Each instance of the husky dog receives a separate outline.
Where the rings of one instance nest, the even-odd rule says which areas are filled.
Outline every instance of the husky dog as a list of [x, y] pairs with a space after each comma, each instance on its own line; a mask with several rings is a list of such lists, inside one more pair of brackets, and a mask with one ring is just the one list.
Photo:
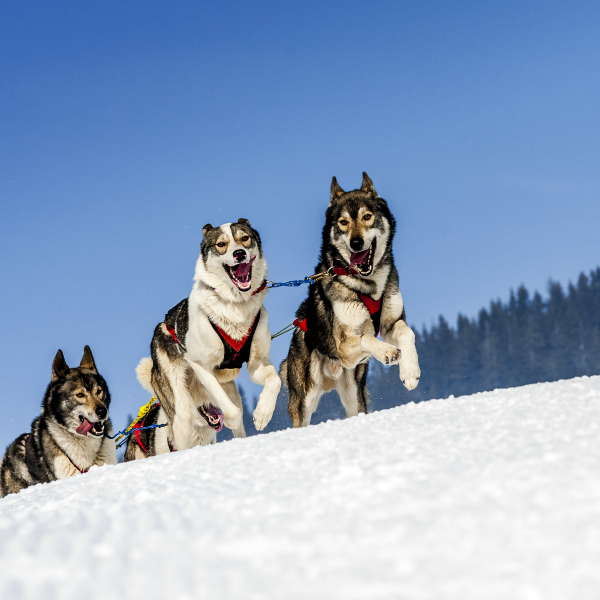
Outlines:
[[[289, 412], [294, 427], [307, 426], [323, 392], [337, 389], [348, 417], [367, 412], [368, 392], [366, 383], [368, 362], [371, 356], [385, 364], [399, 364], [400, 378], [407, 389], [412, 390], [419, 384], [420, 372], [414, 334], [407, 324], [397, 271], [393, 263], [392, 242], [395, 230], [395, 221], [385, 200], [378, 196], [368, 175], [363, 172], [363, 183], [359, 190], [344, 192], [333, 176], [330, 201], [323, 230], [321, 256], [314, 274], [322, 274], [322, 278], [310, 287], [308, 297], [298, 309], [295, 330], [287, 358], [281, 363], [280, 376], [289, 389]], [[380, 332], [384, 341], [375, 338]]]
[[191, 294], [169, 311], [155, 329], [151, 344], [151, 357], [142, 359], [136, 370], [140, 384], [159, 400], [160, 405], [146, 416], [143, 425], [166, 424], [164, 428], [141, 431], [129, 437], [125, 461], [216, 442], [216, 432], [224, 425], [233, 430], [234, 437], [245, 437], [242, 415], [242, 403], [235, 382], [245, 361], [251, 380], [264, 386], [253, 415], [257, 430], [262, 430], [271, 419], [281, 382], [269, 358], [271, 340], [267, 312], [262, 305], [266, 295], [267, 266], [262, 250], [260, 236], [245, 218], [216, 227], [204, 225], [201, 252], [196, 264], [194, 283]]
[[53, 360], [51, 381], [44, 396], [41, 415], [32, 422], [31, 433], [23, 434], [9, 445], [0, 464], [0, 497], [17, 492], [31, 485], [63, 479], [87, 472], [92, 465], [117, 464], [115, 443], [104, 436], [105, 431], [112, 436], [112, 426], [108, 416], [110, 396], [106, 382], [97, 370], [90, 348], [86, 345], [80, 365], [76, 368], [69, 368], [60, 349]]

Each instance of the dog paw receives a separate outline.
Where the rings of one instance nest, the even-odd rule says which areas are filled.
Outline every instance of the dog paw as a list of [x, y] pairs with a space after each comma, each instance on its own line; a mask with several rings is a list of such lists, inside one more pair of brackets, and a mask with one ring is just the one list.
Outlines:
[[233, 409], [224, 414], [224, 425], [230, 429], [234, 430], [238, 428], [242, 423], [242, 412], [239, 408], [235, 407]]
[[256, 430], [261, 431], [267, 426], [271, 419], [274, 411], [276, 398], [272, 400], [264, 398], [259, 398], [259, 400], [253, 414], [253, 419]]
[[405, 387], [409, 390], [413, 390], [417, 387], [421, 373], [420, 368], [417, 361], [404, 361], [400, 360], [400, 378]]
[[397, 363], [400, 355], [400, 349], [399, 349], [392, 345], [384, 342], [380, 342], [374, 350], [372, 354], [374, 358], [375, 358], [382, 363], [388, 365], [392, 365]]

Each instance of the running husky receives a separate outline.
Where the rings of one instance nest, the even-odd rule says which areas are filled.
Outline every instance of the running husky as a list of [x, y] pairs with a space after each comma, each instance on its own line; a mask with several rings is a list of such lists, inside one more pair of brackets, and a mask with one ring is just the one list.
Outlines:
[[112, 426], [108, 416], [110, 396], [106, 382], [98, 372], [89, 346], [85, 346], [84, 355], [78, 368], [69, 368], [60, 349], [53, 360], [51, 381], [44, 396], [41, 415], [32, 422], [31, 433], [23, 434], [8, 446], [0, 465], [0, 497], [17, 492], [31, 485], [63, 479], [87, 472], [92, 465], [117, 464], [115, 442], [103, 436], [106, 432], [112, 435]]
[[[368, 175], [364, 173], [361, 189], [344, 193], [333, 176], [330, 202], [323, 231], [320, 261], [314, 274], [329, 274], [310, 286], [308, 297], [298, 309], [295, 330], [287, 358], [281, 363], [280, 376], [289, 389], [289, 412], [294, 427], [307, 426], [323, 392], [337, 389], [348, 417], [367, 412], [368, 392], [366, 383], [368, 362], [371, 356], [385, 364], [399, 363], [401, 379], [407, 389], [412, 390], [419, 384], [420, 372], [413, 331], [407, 326], [403, 301], [399, 288], [398, 274], [393, 262], [392, 249], [395, 221], [385, 200], [378, 196]], [[380, 332], [384, 341], [375, 339]]]
[[196, 264], [192, 293], [168, 312], [164, 321], [157, 325], [151, 344], [151, 357], [142, 359], [136, 370], [140, 383], [161, 402], [145, 418], [143, 425], [167, 423], [167, 427], [139, 432], [129, 438], [125, 457], [126, 461], [215, 442], [223, 423], [233, 431], [235, 437], [245, 437], [242, 415], [242, 403], [235, 382], [243, 363], [247, 361], [250, 380], [264, 386], [254, 413], [254, 424], [261, 431], [271, 420], [281, 382], [269, 358], [271, 340], [267, 312], [262, 305], [267, 293], [266, 284], [267, 265], [262, 252], [260, 237], [245, 218], [236, 223], [228, 223], [215, 228], [208, 224], [204, 226], [201, 252]]

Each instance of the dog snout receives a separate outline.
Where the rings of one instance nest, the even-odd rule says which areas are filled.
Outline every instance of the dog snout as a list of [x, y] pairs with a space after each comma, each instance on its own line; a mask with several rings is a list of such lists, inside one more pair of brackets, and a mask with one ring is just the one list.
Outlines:
[[358, 236], [351, 238], [350, 245], [351, 249], [356, 252], [360, 251], [363, 247], [364, 242], [362, 238]]
[[95, 412], [99, 419], [103, 419], [106, 418], [107, 414], [107, 408], [103, 406], [98, 406], [100, 407], [97, 407]]
[[239, 264], [240, 263], [244, 261], [245, 261], [246, 257], [247, 256], [245, 251], [241, 249], [239, 249], [233, 252], [233, 256]]

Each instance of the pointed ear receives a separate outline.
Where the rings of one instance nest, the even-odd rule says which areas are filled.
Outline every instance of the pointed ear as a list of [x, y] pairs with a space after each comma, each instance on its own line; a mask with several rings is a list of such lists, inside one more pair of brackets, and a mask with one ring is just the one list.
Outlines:
[[54, 382], [61, 378], [65, 377], [70, 371], [70, 370], [64, 358], [63, 352], [59, 349], [53, 361], [51, 381]]
[[96, 366], [94, 360], [90, 347], [87, 344], [84, 349], [84, 353], [81, 362], [79, 366], [81, 368], [89, 369], [93, 371], [97, 372]]
[[370, 192], [374, 194], [375, 195], [377, 195], [376, 191], [370, 178], [369, 177], [366, 172], [363, 172], [363, 181], [361, 187], [361, 191], [366, 192]]
[[339, 185], [335, 176], [332, 179], [331, 189], [330, 204], [333, 204], [339, 197], [345, 193], [343, 189]]
[[211, 224], [207, 224], [202, 228], [203, 235], [206, 235], [208, 231], [212, 230], [213, 228]]
[[238, 224], [242, 224], [251, 227], [251, 226], [248, 220], [243, 218], [239, 218], [241, 219], [238, 219]]

